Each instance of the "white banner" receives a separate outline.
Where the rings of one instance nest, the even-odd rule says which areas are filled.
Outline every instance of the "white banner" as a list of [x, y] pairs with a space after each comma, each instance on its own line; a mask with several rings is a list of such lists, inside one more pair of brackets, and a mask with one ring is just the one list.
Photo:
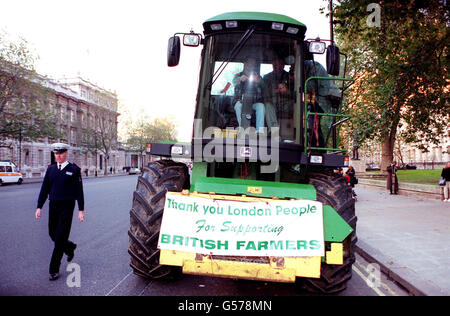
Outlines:
[[324, 256], [324, 243], [322, 205], [320, 202], [307, 200], [276, 200], [252, 202], [217, 200], [200, 197], [185, 196], [180, 194], [167, 192], [166, 199], [160, 234], [158, 248], [164, 249], [217, 255], [252, 256]]

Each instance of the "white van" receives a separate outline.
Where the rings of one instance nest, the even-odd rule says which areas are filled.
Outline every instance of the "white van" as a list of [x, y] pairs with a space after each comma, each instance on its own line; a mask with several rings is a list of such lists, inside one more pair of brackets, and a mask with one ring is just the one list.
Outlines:
[[21, 173], [17, 172], [16, 169], [17, 168], [15, 164], [11, 162], [0, 161], [0, 186], [4, 183], [15, 183], [20, 184], [23, 182], [23, 178]]

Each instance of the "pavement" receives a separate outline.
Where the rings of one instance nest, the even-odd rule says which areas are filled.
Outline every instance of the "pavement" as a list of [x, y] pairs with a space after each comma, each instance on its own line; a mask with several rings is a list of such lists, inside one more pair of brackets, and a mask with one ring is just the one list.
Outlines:
[[[369, 262], [378, 264], [381, 271], [409, 292], [410, 295], [421, 296], [450, 296], [450, 203], [443, 202], [428, 193], [424, 194], [400, 191], [400, 195], [391, 195], [384, 187], [359, 183], [355, 189], [359, 199], [356, 205], [356, 214], [358, 218], [357, 227], [358, 240], [356, 246], [356, 252]], [[24, 179], [24, 184], [43, 181], [38, 179]], [[127, 175], [125, 174], [116, 174], [110, 176]]]
[[358, 199], [356, 204], [357, 226], [357, 252], [368, 261], [377, 263], [383, 272], [407, 290], [411, 295], [442, 296], [450, 296], [450, 203], [417, 195], [390, 195], [386, 189], [367, 185], [358, 185], [355, 189]]

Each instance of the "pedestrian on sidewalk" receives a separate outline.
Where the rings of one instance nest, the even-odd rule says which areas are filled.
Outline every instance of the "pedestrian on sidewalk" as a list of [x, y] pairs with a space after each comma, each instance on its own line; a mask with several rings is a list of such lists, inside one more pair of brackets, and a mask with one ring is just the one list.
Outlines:
[[387, 178], [387, 189], [391, 190], [390, 191], [390, 194], [394, 194], [397, 195], [398, 193], [398, 178], [396, 172], [398, 169], [398, 168], [395, 161], [394, 160], [387, 168], [388, 175]]
[[442, 177], [445, 181], [445, 185], [443, 186], [444, 194], [444, 202], [450, 202], [450, 161], [448, 162], [447, 162], [441, 173], [441, 179]]
[[35, 217], [40, 220], [41, 215], [41, 210], [48, 196], [49, 199], [49, 220], [48, 225], [50, 237], [54, 243], [54, 248], [51, 259], [49, 270], [51, 281], [58, 279], [59, 275], [59, 270], [63, 254], [66, 254], [68, 262], [72, 261], [77, 245], [69, 240], [75, 201], [77, 201], [79, 209], [78, 216], [79, 221], [84, 222], [84, 199], [81, 172], [80, 168], [75, 164], [67, 161], [68, 151], [69, 145], [61, 143], [54, 143], [52, 147], [57, 164], [53, 164], [48, 167], [43, 181], [38, 199]]
[[348, 169], [345, 173], [344, 178], [346, 178], [347, 182], [348, 185], [351, 186], [352, 190], [352, 196], [355, 201], [357, 201], [357, 195], [353, 189], [358, 182], [358, 180], [356, 177], [356, 173], [355, 169], [351, 166], [350, 165]]
[[358, 181], [356, 177], [356, 173], [353, 167], [351, 166], [349, 166], [349, 167], [345, 174], [349, 177], [348, 183], [353, 189], [358, 182]]

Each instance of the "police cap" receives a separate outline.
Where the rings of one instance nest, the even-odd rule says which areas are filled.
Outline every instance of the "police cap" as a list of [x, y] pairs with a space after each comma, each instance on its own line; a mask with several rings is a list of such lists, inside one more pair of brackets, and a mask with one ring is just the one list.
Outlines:
[[64, 143], [55, 143], [51, 145], [53, 153], [61, 153], [65, 152], [69, 149], [69, 145]]

